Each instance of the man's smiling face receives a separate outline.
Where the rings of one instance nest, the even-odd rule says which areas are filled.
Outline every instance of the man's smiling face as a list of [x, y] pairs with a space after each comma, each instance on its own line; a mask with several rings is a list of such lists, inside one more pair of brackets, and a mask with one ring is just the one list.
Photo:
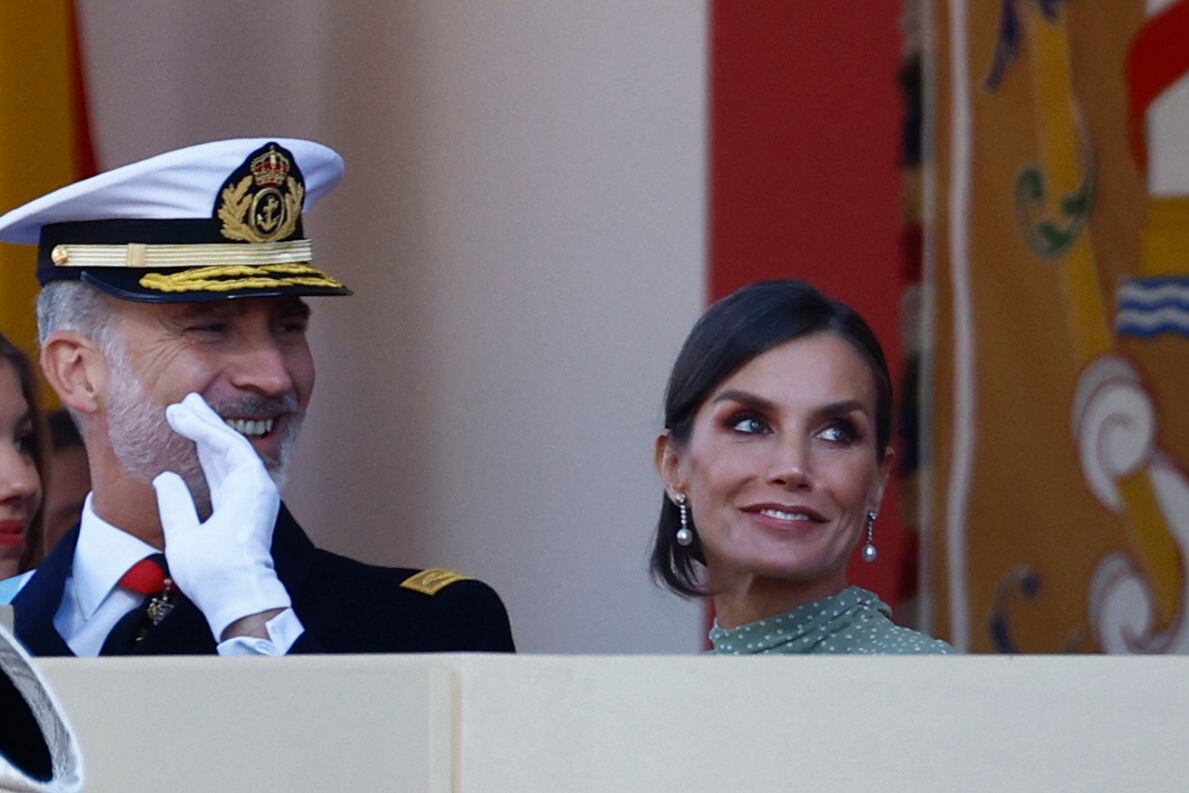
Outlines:
[[163, 471], [173, 470], [185, 479], [201, 508], [210, 501], [192, 443], [174, 432], [166, 423], [164, 407], [195, 391], [228, 423], [247, 437], [278, 484], [282, 484], [297, 434], [314, 386], [314, 367], [306, 337], [310, 309], [297, 297], [246, 298], [198, 303], [155, 304], [119, 301], [114, 347], [109, 356], [109, 381], [104, 405], [111, 445], [124, 470], [133, 478], [147, 482]]

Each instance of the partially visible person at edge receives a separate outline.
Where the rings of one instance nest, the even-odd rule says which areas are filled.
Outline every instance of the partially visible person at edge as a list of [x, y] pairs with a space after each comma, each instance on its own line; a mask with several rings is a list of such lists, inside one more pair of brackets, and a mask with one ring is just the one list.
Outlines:
[[89, 467], [85, 447], [72, 418], [67, 411], [61, 409], [49, 413], [46, 418], [50, 443], [50, 451], [47, 469], [49, 474], [44, 506], [44, 533], [47, 552], [55, 547], [58, 541], [72, 528], [78, 524], [86, 498], [91, 489]]
[[846, 583], [847, 560], [861, 541], [867, 561], [876, 559], [873, 531], [891, 464], [892, 389], [884, 355], [871, 329], [856, 312], [803, 283], [785, 280], [747, 285], [709, 308], [689, 334], [671, 372], [665, 402], [665, 429], [656, 440], [655, 463], [665, 489], [652, 558], [655, 578], [681, 596], [711, 596], [717, 616], [709, 636], [716, 654], [846, 653], [949, 653], [949, 644], [891, 622], [889, 607], [871, 592]]
[[[173, 151], [67, 186], [0, 217], [0, 240], [38, 244], [38, 311], [42, 370], [77, 423], [87, 449], [93, 489], [83, 507], [80, 525], [64, 536], [13, 598], [16, 635], [34, 655], [180, 654], [265, 655], [310, 652], [512, 651], [513, 643], [505, 608], [490, 586], [451, 571], [396, 569], [365, 564], [315, 548], [280, 499], [291, 452], [314, 385], [314, 366], [306, 336], [310, 308], [302, 298], [351, 294], [341, 282], [314, 266], [301, 215], [342, 178], [343, 162], [335, 151], [314, 142], [278, 138], [220, 141]], [[390, 531], [392, 509], [375, 504], [378, 525]]]
[[[44, 553], [42, 486], [46, 465], [46, 430], [40, 408], [38, 385], [30, 363], [24, 354], [4, 336], [0, 334], [0, 579], [6, 579], [35, 567]], [[7, 602], [13, 593], [0, 580], [0, 602]]]

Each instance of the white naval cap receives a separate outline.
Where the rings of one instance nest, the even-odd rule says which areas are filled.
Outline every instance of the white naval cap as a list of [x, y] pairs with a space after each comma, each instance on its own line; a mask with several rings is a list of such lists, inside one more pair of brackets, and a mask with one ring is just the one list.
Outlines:
[[0, 241], [39, 244], [38, 277], [42, 284], [60, 280], [83, 280], [124, 299], [160, 302], [200, 301], [245, 296], [351, 294], [342, 283], [312, 266], [312, 247], [302, 228], [302, 214], [342, 179], [344, 160], [332, 149], [316, 142], [284, 138], [253, 138], [210, 142], [168, 152], [70, 184], [0, 216]]

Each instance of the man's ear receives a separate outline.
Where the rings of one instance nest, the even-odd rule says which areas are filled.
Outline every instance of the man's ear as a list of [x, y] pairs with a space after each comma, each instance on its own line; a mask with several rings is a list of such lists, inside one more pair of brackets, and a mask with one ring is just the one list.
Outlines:
[[106, 358], [95, 344], [88, 338], [72, 331], [53, 331], [42, 346], [40, 361], [46, 379], [57, 393], [63, 405], [79, 412], [88, 414], [97, 412], [102, 403], [107, 384], [107, 369]]
[[680, 448], [670, 432], [666, 430], [658, 435], [655, 443], [654, 458], [654, 464], [671, 499], [676, 494], [685, 492], [684, 485], [680, 480], [679, 464], [680, 460]]

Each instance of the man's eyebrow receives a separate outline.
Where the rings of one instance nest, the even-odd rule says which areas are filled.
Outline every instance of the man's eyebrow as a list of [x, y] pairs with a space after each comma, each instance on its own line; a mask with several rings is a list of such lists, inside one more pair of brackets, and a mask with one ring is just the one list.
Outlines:
[[192, 319], [225, 314], [230, 310], [229, 306], [220, 301], [214, 301], [210, 302], [200, 302], [184, 304], [184, 308], [179, 312], [179, 316], [183, 319]]
[[280, 315], [286, 318], [297, 318], [308, 319], [311, 314], [311, 310], [308, 304], [301, 299], [285, 300], [280, 307]]

